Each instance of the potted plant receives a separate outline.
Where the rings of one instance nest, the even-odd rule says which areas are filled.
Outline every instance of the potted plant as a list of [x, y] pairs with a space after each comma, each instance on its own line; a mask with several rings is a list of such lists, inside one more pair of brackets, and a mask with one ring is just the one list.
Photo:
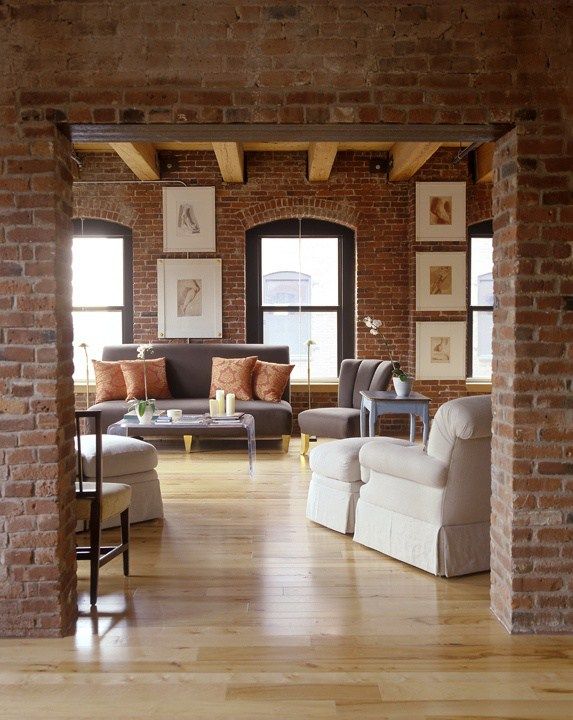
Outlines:
[[155, 400], [148, 398], [146, 366], [146, 355], [153, 353], [153, 346], [150, 344], [140, 344], [137, 348], [137, 358], [143, 360], [144, 391], [145, 399], [135, 399], [131, 401], [128, 407], [131, 411], [133, 409], [140, 423], [149, 423], [151, 420], [155, 411]]
[[370, 335], [379, 335], [386, 347], [392, 366], [392, 376], [395, 392], [398, 397], [408, 397], [411, 391], [413, 380], [401, 367], [400, 362], [394, 361], [392, 351], [389, 343], [383, 334], [378, 330], [382, 324], [381, 320], [368, 316], [363, 319], [364, 324], [369, 328]]

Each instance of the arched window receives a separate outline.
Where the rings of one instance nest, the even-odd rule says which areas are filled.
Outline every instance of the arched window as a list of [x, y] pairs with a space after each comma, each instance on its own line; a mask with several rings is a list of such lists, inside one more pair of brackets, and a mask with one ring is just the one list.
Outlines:
[[74, 379], [83, 382], [86, 378], [85, 354], [79, 345], [85, 342], [88, 346], [88, 354], [91, 359], [99, 359], [104, 345], [133, 342], [133, 261], [131, 232], [129, 228], [109, 221], [78, 219], [73, 224], [74, 229], [72, 263], [72, 308], [74, 339]]
[[355, 356], [355, 246], [354, 233], [347, 227], [329, 222], [307, 219], [294, 219], [267, 223], [247, 231], [246, 261], [247, 265], [247, 342], [289, 345], [291, 360], [295, 365], [293, 380], [307, 377], [307, 342], [311, 340], [311, 374], [314, 379], [333, 379], [337, 377], [341, 359]]

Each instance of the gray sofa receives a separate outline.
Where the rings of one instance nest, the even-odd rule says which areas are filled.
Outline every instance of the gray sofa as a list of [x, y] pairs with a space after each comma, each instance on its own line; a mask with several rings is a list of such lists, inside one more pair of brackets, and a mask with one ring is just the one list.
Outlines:
[[[226, 357], [230, 358], [256, 356], [263, 361], [289, 364], [289, 347], [252, 344], [158, 344], [153, 345], [153, 353], [147, 356], [151, 359], [165, 357], [167, 379], [173, 399], [156, 400], [158, 409], [181, 408], [185, 414], [199, 414], [208, 412], [212, 361], [212, 357]], [[286, 450], [292, 430], [292, 409], [290, 403], [290, 385], [287, 385], [281, 401], [277, 403], [256, 400], [236, 402], [236, 410], [254, 415], [256, 436], [260, 438], [282, 438]], [[102, 410], [102, 428], [106, 431], [109, 425], [121, 419], [127, 411], [127, 402], [120, 400], [112, 400], [93, 405], [89, 410]], [[137, 343], [104, 347], [102, 357], [106, 361], [131, 360], [137, 358]], [[244, 437], [244, 430], [223, 428], [215, 430], [210, 429], [207, 435], [226, 437], [233, 436]], [[166, 436], [173, 434], [180, 436], [180, 430], [165, 425], [154, 430], [145, 430], [145, 436], [156, 434]], [[197, 427], [192, 434], [200, 436], [203, 432]]]

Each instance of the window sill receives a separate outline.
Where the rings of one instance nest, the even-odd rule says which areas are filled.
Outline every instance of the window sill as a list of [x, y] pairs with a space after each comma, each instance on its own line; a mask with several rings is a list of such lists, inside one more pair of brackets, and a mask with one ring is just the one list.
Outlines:
[[[310, 388], [311, 393], [338, 393], [338, 381], [311, 381]], [[291, 383], [291, 392], [298, 393], [308, 392], [308, 385], [306, 381], [300, 381], [296, 380]]]
[[[74, 381], [74, 391], [77, 393], [86, 392], [86, 381]], [[90, 381], [89, 386], [89, 392], [95, 392], [95, 383]]]
[[469, 394], [490, 394], [492, 391], [492, 385], [491, 381], [480, 379], [481, 380], [468, 378], [466, 381], [466, 389]]

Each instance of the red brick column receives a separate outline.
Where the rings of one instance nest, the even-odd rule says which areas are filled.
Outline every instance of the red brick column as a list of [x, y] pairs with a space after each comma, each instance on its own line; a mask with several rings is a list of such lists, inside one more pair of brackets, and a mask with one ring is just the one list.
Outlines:
[[573, 314], [565, 309], [564, 295], [573, 294], [571, 247], [573, 214], [570, 205], [566, 133], [553, 125], [554, 136], [546, 137], [540, 128], [527, 127], [527, 134], [515, 130], [498, 142], [494, 164], [494, 292], [497, 304], [494, 314], [492, 543], [491, 610], [511, 632], [562, 632], [572, 628], [573, 616], [569, 599], [573, 588], [573, 503], [570, 394], [573, 359]]
[[73, 410], [71, 302], [71, 239], [70, 224], [71, 202], [70, 143], [50, 125], [33, 123], [13, 132], [13, 139], [0, 145], [0, 306], [3, 315], [0, 330], [0, 582], [0, 635], [53, 636], [73, 632], [76, 614], [73, 484]]

